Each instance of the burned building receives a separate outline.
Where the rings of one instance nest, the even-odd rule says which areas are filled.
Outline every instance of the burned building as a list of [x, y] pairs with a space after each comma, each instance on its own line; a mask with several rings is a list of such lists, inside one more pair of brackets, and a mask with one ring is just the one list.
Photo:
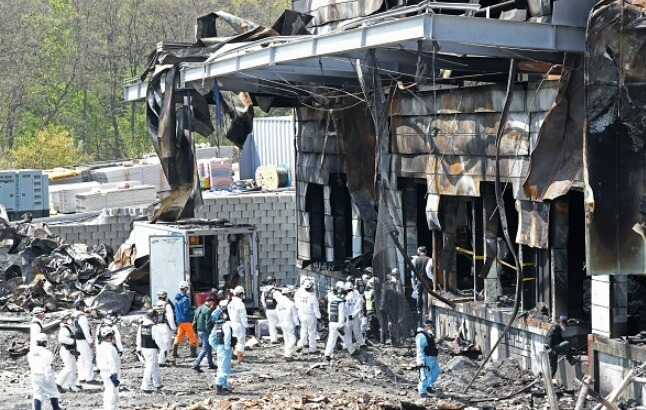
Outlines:
[[[589, 359], [575, 370], [563, 365], [559, 376], [566, 382], [586, 371], [594, 378], [597, 390], [605, 395], [618, 385], [627, 370], [646, 359], [646, 348], [619, 340], [643, 330], [641, 320], [646, 254], [644, 226], [644, 105], [641, 91], [644, 79], [643, 1], [631, 0], [579, 1], [561, 0], [434, 2], [378, 0], [322, 1], [294, 0], [292, 8], [271, 28], [254, 28], [215, 48], [201, 38], [200, 59], [182, 62], [174, 79], [184, 96], [198, 93], [215, 102], [220, 92], [246, 93], [257, 108], [294, 107], [297, 123], [296, 195], [298, 268], [328, 277], [345, 277], [349, 263], [358, 268], [372, 263], [383, 274], [398, 266], [405, 290], [412, 276], [406, 260], [422, 244], [430, 250], [435, 276], [434, 287], [451, 305], [432, 297], [432, 312], [441, 335], [455, 335], [459, 328], [497, 358], [512, 356], [536, 372], [540, 371], [539, 353], [548, 324], [563, 314], [574, 320], [567, 336]], [[126, 99], [132, 101], [145, 97], [145, 82], [126, 87]], [[623, 394], [641, 398], [641, 388], [637, 383]]]

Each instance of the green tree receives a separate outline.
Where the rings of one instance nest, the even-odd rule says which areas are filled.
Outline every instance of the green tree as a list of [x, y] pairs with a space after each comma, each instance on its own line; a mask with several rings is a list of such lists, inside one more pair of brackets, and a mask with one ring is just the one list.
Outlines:
[[73, 165], [87, 160], [81, 149], [75, 142], [70, 133], [60, 127], [53, 126], [49, 126], [38, 132], [32, 137], [21, 137], [9, 153], [13, 167], [20, 168], [50, 169], [57, 167], [63, 167]]

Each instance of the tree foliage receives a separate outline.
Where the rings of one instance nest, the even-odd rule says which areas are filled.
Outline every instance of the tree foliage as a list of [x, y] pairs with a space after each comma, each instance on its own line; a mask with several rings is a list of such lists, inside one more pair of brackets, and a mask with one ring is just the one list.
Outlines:
[[[4, 18], [0, 28], [0, 155], [5, 161], [13, 157], [15, 165], [32, 167], [38, 165], [37, 152], [31, 158], [25, 147], [79, 147], [84, 157], [98, 160], [138, 156], [152, 150], [145, 124], [144, 105], [123, 103], [123, 87], [125, 79], [138, 76], [145, 66], [147, 57], [159, 41], [195, 42], [195, 18], [209, 12], [222, 10], [268, 26], [291, 4], [289, 0], [71, 0], [0, 0], [0, 14]], [[69, 164], [65, 157], [57, 154], [40, 161], [50, 167]], [[56, 144], [32, 145], [40, 138], [56, 138]], [[63, 143], [65, 138], [71, 138], [72, 144]]]
[[38, 132], [33, 136], [24, 136], [17, 140], [16, 144], [11, 151], [10, 160], [12, 165], [17, 168], [49, 169], [62, 166], [68, 166], [80, 163], [87, 159], [82, 150], [74, 140], [69, 132], [57, 126], [49, 126]]

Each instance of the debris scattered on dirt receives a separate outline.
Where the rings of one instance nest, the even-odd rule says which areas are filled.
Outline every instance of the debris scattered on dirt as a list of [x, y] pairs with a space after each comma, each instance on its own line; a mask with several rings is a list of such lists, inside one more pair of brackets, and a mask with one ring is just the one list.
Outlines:
[[11, 244], [0, 250], [0, 311], [19, 312], [29, 311], [36, 306], [44, 307], [48, 312], [70, 307], [75, 299], [94, 297], [88, 302], [90, 306], [117, 310], [124, 314], [128, 312], [134, 299], [134, 292], [128, 291], [124, 286], [125, 280], [114, 282], [114, 276], [123, 277], [128, 270], [112, 271], [107, 268], [112, 261], [113, 251], [108, 245], [89, 246], [82, 244], [66, 244], [59, 236], [55, 235], [43, 224], [32, 224], [29, 219], [11, 223], [0, 218], [0, 240], [11, 240]]

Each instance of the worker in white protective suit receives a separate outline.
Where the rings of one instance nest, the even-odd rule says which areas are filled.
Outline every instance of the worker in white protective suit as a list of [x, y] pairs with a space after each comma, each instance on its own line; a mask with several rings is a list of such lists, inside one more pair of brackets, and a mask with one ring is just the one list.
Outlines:
[[45, 316], [45, 309], [41, 307], [35, 307], [32, 311], [32, 316], [33, 314], [32, 320], [30, 324], [30, 346], [36, 346], [36, 339], [39, 334], [43, 333], [44, 325], [43, 321]]
[[103, 410], [118, 410], [118, 387], [120, 383], [121, 365], [121, 361], [116, 348], [113, 343], [114, 337], [110, 328], [106, 327], [101, 330], [102, 341], [97, 348], [97, 354], [96, 359], [102, 382], [104, 387], [103, 402]]
[[33, 392], [33, 410], [41, 410], [43, 401], [49, 399], [53, 410], [61, 410], [59, 403], [59, 399], [60, 395], [54, 378], [52, 366], [54, 359], [53, 353], [47, 349], [47, 337], [44, 333], [40, 333], [34, 339], [35, 344], [31, 346], [27, 357], [31, 372], [31, 376]]
[[119, 355], [122, 355], [123, 351], [123, 347], [121, 333], [119, 327], [119, 323], [120, 319], [118, 313], [113, 310], [109, 310], [106, 315], [106, 317], [97, 325], [96, 332], [96, 336], [95, 343], [96, 347], [101, 341], [101, 328], [105, 327], [109, 327], [113, 330], [114, 344], [118, 351]]
[[94, 341], [91, 332], [88, 318], [85, 312], [86, 306], [84, 300], [77, 300], [74, 304], [75, 309], [74, 314], [74, 321], [75, 337], [77, 344], [77, 348], [79, 355], [77, 362], [78, 377], [79, 383], [85, 383], [94, 384], [93, 359], [93, 355]]
[[235, 347], [234, 352], [238, 360], [238, 364], [242, 363], [244, 359], [245, 340], [246, 334], [246, 329], [249, 325], [248, 324], [246, 309], [243, 301], [244, 295], [244, 288], [241, 286], [236, 286], [233, 291], [233, 296], [228, 305], [228, 311], [230, 319], [230, 325], [233, 333], [233, 337], [237, 338], [237, 343]]
[[138, 328], [136, 339], [136, 351], [138, 356], [143, 359], [144, 365], [143, 377], [141, 387], [142, 392], [147, 393], [153, 393], [153, 388], [159, 390], [163, 387], [158, 364], [158, 359], [159, 345], [162, 341], [163, 336], [158, 327], [155, 326], [156, 312], [151, 309], [146, 312]]
[[294, 295], [294, 289], [288, 288], [282, 291], [282, 297], [279, 302], [277, 308], [279, 323], [283, 333], [284, 345], [284, 357], [286, 361], [291, 361], [296, 350], [296, 343], [297, 339], [296, 334], [296, 328], [299, 324], [298, 313], [293, 299]]
[[298, 311], [298, 316], [301, 324], [300, 331], [300, 338], [298, 344], [299, 349], [308, 346], [310, 355], [317, 353], [317, 323], [321, 316], [318, 300], [315, 294], [314, 280], [307, 278], [296, 292], [294, 300]]
[[276, 287], [276, 278], [269, 276], [266, 281], [267, 285], [262, 290], [261, 301], [267, 320], [270, 342], [274, 344], [278, 342], [278, 334], [277, 329], [278, 317], [276, 308], [281, 295], [280, 291]]
[[364, 302], [363, 297], [354, 287], [353, 278], [349, 277], [345, 284], [346, 296], [346, 307], [347, 320], [345, 324], [347, 332], [351, 335], [350, 340], [354, 339], [359, 347], [360, 348], [366, 348], [365, 339], [364, 335], [361, 329], [363, 318]]
[[176, 325], [174, 311], [174, 305], [168, 298], [167, 292], [164, 290], [159, 290], [157, 294], [158, 300], [155, 309], [157, 312], [157, 321], [156, 326], [158, 326], [162, 334], [162, 342], [159, 347], [158, 362], [160, 366], [164, 366], [167, 360], [170, 360], [174, 343]]
[[76, 392], [80, 390], [80, 386], [78, 383], [77, 366], [76, 359], [78, 353], [74, 336], [74, 331], [71, 325], [72, 321], [72, 313], [68, 312], [61, 318], [61, 322], [58, 335], [58, 340], [60, 347], [59, 353], [64, 367], [58, 374], [56, 378], [56, 384], [61, 388], [66, 388], [71, 391]]
[[338, 281], [335, 286], [334, 291], [328, 295], [329, 333], [325, 351], [325, 357], [327, 361], [331, 361], [332, 355], [338, 339], [341, 338], [344, 347], [352, 356], [357, 352], [352, 344], [351, 335], [345, 329], [346, 314], [345, 303], [345, 298], [346, 294], [344, 282]]

